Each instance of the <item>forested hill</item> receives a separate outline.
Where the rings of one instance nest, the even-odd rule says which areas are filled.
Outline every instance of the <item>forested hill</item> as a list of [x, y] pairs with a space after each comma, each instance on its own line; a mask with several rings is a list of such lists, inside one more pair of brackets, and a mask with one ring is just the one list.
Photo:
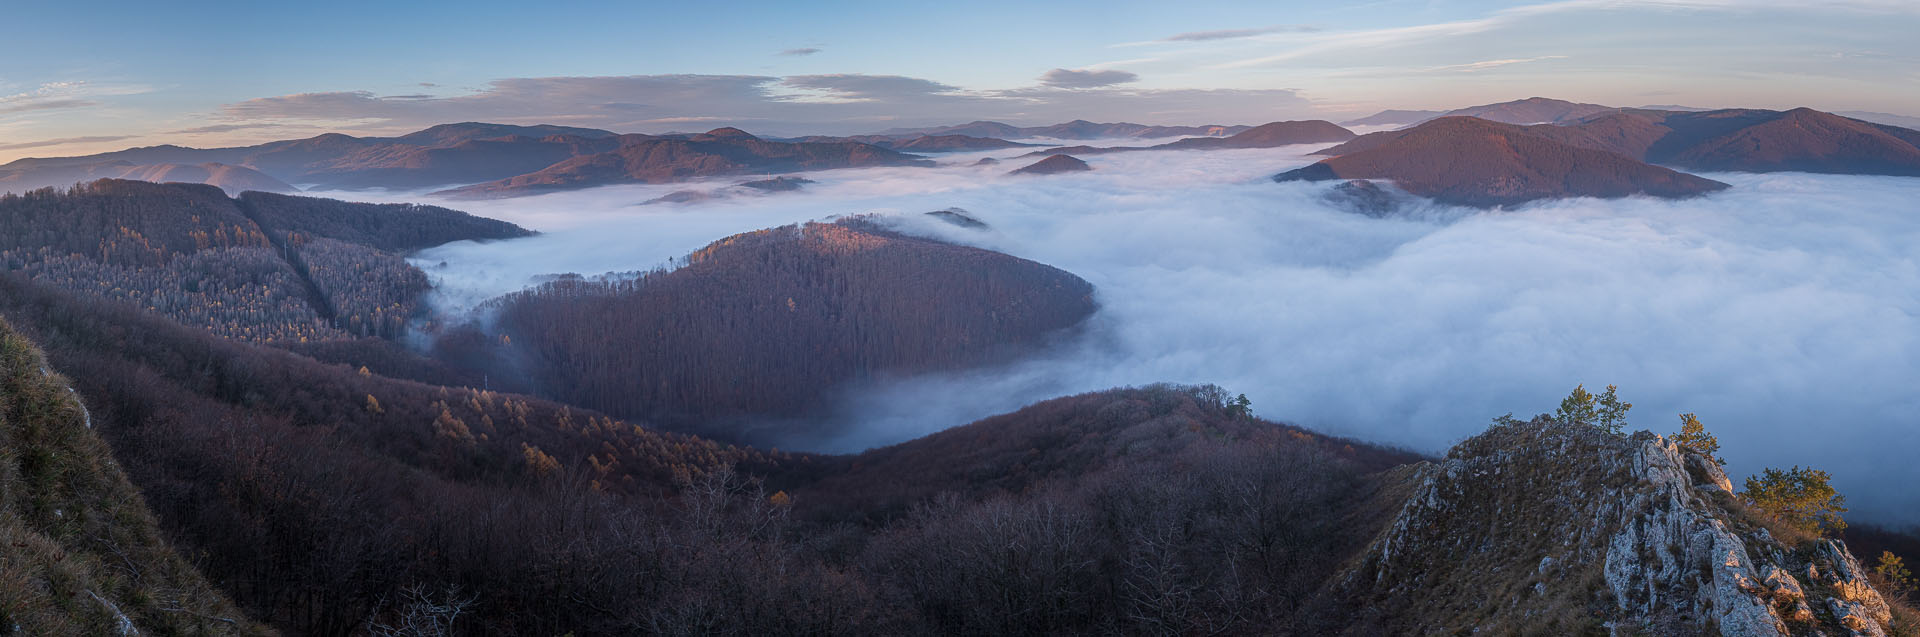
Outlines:
[[360, 336], [394, 337], [402, 332], [428, 285], [424, 274], [401, 258], [406, 252], [454, 240], [511, 238], [531, 233], [514, 225], [429, 206], [367, 204], [249, 192], [234, 200], [214, 186], [154, 183], [108, 179], [61, 190], [47, 189], [0, 197], [0, 270], [21, 272], [35, 280], [91, 296], [122, 301], [228, 338], [267, 343], [337, 340]]
[[[366, 621], [404, 612], [412, 584], [440, 598], [451, 586], [486, 599], [482, 622], [506, 634], [560, 634], [588, 624], [589, 609], [567, 598], [597, 591], [575, 579], [575, 551], [599, 550], [572, 540], [613, 547], [623, 530], [666, 504], [661, 498], [692, 478], [724, 468], [775, 478], [808, 472], [812, 456], [759, 451], [649, 430], [596, 413], [524, 396], [401, 381], [316, 361], [273, 347], [220, 338], [129, 307], [34, 283], [17, 273], [0, 273], [0, 315], [39, 342], [91, 408], [89, 417], [174, 539], [205, 575], [256, 618], [302, 635], [361, 635]], [[111, 467], [105, 447], [60, 448], [43, 455], [36, 447], [9, 441], [31, 479], [44, 459]], [[53, 406], [0, 400], [0, 406], [59, 416], [62, 435], [82, 433], [78, 405], [39, 390]], [[63, 505], [59, 500], [32, 500], [37, 521]], [[74, 533], [95, 530], [73, 516], [56, 527]], [[138, 499], [121, 490], [107, 501], [119, 506]], [[72, 474], [65, 464], [46, 468], [58, 477]], [[59, 630], [32, 634], [110, 634]], [[35, 493], [9, 487], [2, 494]]]
[[7, 540], [0, 543], [0, 632], [35, 635], [189, 634], [194, 635], [257, 634], [265, 630], [243, 615], [164, 540], [150, 510], [92, 428], [95, 422], [80, 398], [32, 345], [0, 320], [0, 534]]
[[[756, 433], [739, 427], [750, 418], [814, 416], [838, 385], [884, 375], [948, 370], [1001, 361], [1043, 347], [1056, 332], [1077, 325], [1095, 310], [1092, 285], [1069, 272], [1000, 253], [894, 233], [864, 219], [766, 229], [722, 239], [690, 255], [684, 267], [617, 281], [561, 280], [498, 300], [497, 335], [463, 340], [494, 351], [481, 353], [498, 361], [496, 376], [525, 375], [540, 394], [562, 401], [735, 441], [779, 444], [781, 432]], [[473, 352], [446, 352], [442, 353], [471, 359]]]

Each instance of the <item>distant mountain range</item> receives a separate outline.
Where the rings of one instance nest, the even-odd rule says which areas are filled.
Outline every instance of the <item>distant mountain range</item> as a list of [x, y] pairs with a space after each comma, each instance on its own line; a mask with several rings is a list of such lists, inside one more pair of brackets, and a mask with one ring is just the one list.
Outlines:
[[1351, 127], [1362, 126], [1393, 125], [1404, 125], [1417, 123], [1443, 115], [1446, 111], [1416, 110], [1402, 110], [1388, 109], [1366, 117], [1340, 122], [1341, 126]]
[[616, 184], [667, 183], [708, 176], [777, 173], [856, 167], [932, 165], [928, 160], [860, 142], [782, 142], [763, 140], [737, 128], [722, 128], [689, 137], [620, 136], [621, 145], [605, 152], [575, 156], [535, 172], [437, 193], [460, 197], [512, 196]]
[[1250, 128], [1226, 137], [1192, 137], [1147, 147], [1103, 147], [1081, 146], [1058, 147], [1032, 152], [1030, 156], [1070, 153], [1077, 154], [1101, 154], [1153, 150], [1208, 150], [1270, 148], [1288, 145], [1343, 142], [1357, 137], [1353, 132], [1323, 120], [1273, 122]]
[[445, 124], [397, 137], [356, 137], [335, 133], [250, 146], [204, 149], [167, 145], [136, 148], [84, 156], [22, 159], [0, 166], [0, 190], [16, 192], [106, 178], [152, 178], [218, 185], [231, 190], [295, 191], [297, 186], [318, 190], [392, 189], [405, 190], [451, 186], [461, 196], [506, 196], [619, 183], [661, 183], [709, 176], [923, 163], [905, 152], [931, 153], [1004, 149], [1025, 146], [1005, 138], [1030, 137], [1081, 139], [1122, 137], [1227, 136], [1247, 130], [1247, 126], [1164, 126], [1076, 121], [1051, 126], [1022, 128], [990, 122], [920, 130], [897, 130], [877, 135], [763, 139], [729, 127], [698, 134], [641, 135], [554, 125], [525, 126], [471, 122]]
[[1468, 116], [1498, 122], [1516, 124], [1565, 123], [1616, 109], [1612, 107], [1539, 97], [1475, 106], [1445, 111], [1407, 110], [1386, 110], [1367, 117], [1341, 122], [1343, 126], [1392, 125], [1409, 125], [1449, 116]]
[[127, 179], [159, 183], [170, 182], [198, 183], [217, 186], [231, 195], [246, 191], [292, 192], [298, 189], [282, 181], [252, 169], [221, 163], [179, 164], [173, 163], [137, 164], [124, 160], [112, 160], [97, 163], [49, 166], [11, 170], [0, 169], [0, 191], [21, 192], [47, 187], [63, 187], [104, 178]]
[[[1002, 150], [1033, 146], [1010, 139], [1184, 138], [1148, 147], [1065, 146], [1036, 151], [1030, 155], [1087, 155], [1144, 150], [1267, 148], [1294, 144], [1346, 142], [1336, 152], [1344, 154], [1382, 144], [1408, 129], [1357, 137], [1348, 129], [1322, 120], [1275, 122], [1257, 126], [1162, 126], [1076, 121], [1027, 128], [989, 120], [936, 128], [896, 129], [873, 135], [761, 138], [731, 127], [702, 133], [622, 134], [604, 130], [550, 125], [525, 126], [471, 122], [444, 124], [396, 137], [356, 137], [336, 133], [241, 147], [203, 149], [161, 145], [72, 157], [20, 159], [0, 166], [0, 191], [18, 192], [108, 178], [212, 184], [229, 192], [447, 188], [439, 193], [459, 197], [504, 197], [615, 184], [658, 184], [711, 177], [756, 175], [842, 168], [933, 165], [916, 154]], [[1912, 126], [1920, 119], [1882, 113], [1831, 114], [1807, 109], [1776, 111], [1745, 109], [1699, 110], [1681, 106], [1627, 109], [1537, 97], [1446, 111], [1393, 110], [1346, 122], [1356, 126], [1414, 124], [1461, 116], [1514, 125], [1556, 125], [1531, 132], [1563, 144], [1619, 153], [1634, 161], [1708, 171], [1789, 171], [1897, 175], [1920, 175]]]
[[1019, 127], [999, 122], [977, 121], [958, 125], [928, 128], [895, 128], [880, 133], [887, 136], [910, 135], [959, 135], [1008, 139], [1042, 138], [1077, 140], [1128, 138], [1201, 137], [1222, 137], [1248, 130], [1249, 126], [1208, 125], [1198, 126], [1158, 126], [1123, 122], [1117, 123], [1097, 123], [1084, 120], [1074, 121], [1047, 126]]
[[878, 134], [851, 136], [810, 136], [795, 138], [777, 138], [772, 141], [825, 143], [848, 142], [865, 143], [893, 150], [921, 153], [930, 153], [993, 150], [1038, 145], [1008, 141], [1004, 139], [956, 134], [905, 134], [891, 135]]
[[[1275, 176], [1277, 180], [1387, 179], [1411, 193], [1450, 203], [1486, 207], [1515, 204], [1542, 198], [1577, 196], [1616, 197], [1637, 194], [1672, 197], [1700, 194], [1723, 188], [1723, 184], [1678, 173], [1652, 164], [1702, 171], [1767, 172], [1791, 171], [1821, 173], [1920, 176], [1920, 131], [1873, 123], [1803, 108], [1786, 111], [1735, 109], [1684, 112], [1635, 109], [1609, 109], [1560, 125], [1521, 126], [1465, 116], [1442, 117], [1407, 129], [1369, 134], [1319, 152], [1334, 158]], [[1530, 113], [1535, 116], [1586, 109], [1550, 105]], [[1507, 117], [1523, 109], [1495, 108], [1484, 111]]]

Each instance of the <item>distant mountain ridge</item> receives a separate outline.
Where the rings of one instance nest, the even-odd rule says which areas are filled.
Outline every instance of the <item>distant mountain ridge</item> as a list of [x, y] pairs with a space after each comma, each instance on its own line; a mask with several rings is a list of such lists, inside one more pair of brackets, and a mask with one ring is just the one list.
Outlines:
[[[1561, 125], [1525, 126], [1529, 133], [1567, 144], [1619, 153], [1644, 162], [1705, 171], [1765, 172], [1793, 171], [1822, 173], [1920, 176], [1920, 131], [1873, 123], [1800, 107], [1792, 110], [1726, 109], [1707, 111], [1666, 111], [1616, 108]], [[1369, 134], [1318, 152], [1325, 155], [1343, 155], [1379, 146], [1409, 134], [1427, 124], [1411, 128]]]
[[1448, 116], [1468, 116], [1503, 123], [1527, 125], [1545, 123], [1565, 123], [1619, 109], [1603, 105], [1579, 103], [1543, 97], [1532, 97], [1524, 99], [1466, 107], [1444, 111], [1414, 110], [1385, 110], [1366, 117], [1342, 122], [1342, 126], [1393, 125], [1412, 125]]
[[298, 189], [282, 181], [253, 169], [221, 163], [179, 164], [173, 163], [135, 164], [122, 159], [91, 164], [53, 165], [10, 170], [0, 169], [0, 192], [21, 192], [48, 187], [62, 188], [102, 178], [129, 179], [159, 183], [174, 182], [213, 185], [233, 196], [245, 191], [292, 192]]
[[1007, 139], [1033, 138], [1037, 137], [1078, 140], [1124, 138], [1195, 137], [1222, 137], [1246, 131], [1250, 126], [1236, 125], [1160, 126], [1125, 122], [1111, 123], [1098, 123], [1085, 120], [1075, 120], [1068, 122], [1045, 126], [1019, 127], [999, 122], [983, 121], [940, 127], [916, 128], [899, 128], [883, 131], [880, 135], [961, 135]]
[[618, 134], [603, 130], [549, 125], [525, 126], [467, 122], [436, 126], [397, 137], [359, 137], [330, 133], [304, 139], [275, 141], [251, 146], [205, 149], [167, 145], [135, 148], [76, 157], [26, 158], [0, 165], [0, 175], [121, 162], [134, 165], [219, 163], [253, 170], [289, 184], [306, 185], [322, 189], [403, 188], [474, 183], [531, 172], [575, 155], [611, 149]]
[[862, 142], [783, 142], [763, 140], [737, 128], [721, 128], [688, 137], [619, 136], [620, 145], [605, 152], [576, 156], [531, 173], [437, 193], [459, 197], [490, 197], [513, 196], [617, 184], [666, 183], [699, 177], [792, 172], [856, 167], [932, 165], [927, 160]]
[[1357, 136], [1347, 129], [1323, 120], [1273, 122], [1250, 128], [1226, 137], [1191, 137], [1157, 145], [1141, 147], [1128, 146], [1110, 147], [1073, 146], [1044, 149], [1027, 154], [1031, 156], [1069, 153], [1078, 154], [1102, 154], [1151, 150], [1210, 150], [1272, 148], [1286, 145], [1341, 142], [1353, 139]]

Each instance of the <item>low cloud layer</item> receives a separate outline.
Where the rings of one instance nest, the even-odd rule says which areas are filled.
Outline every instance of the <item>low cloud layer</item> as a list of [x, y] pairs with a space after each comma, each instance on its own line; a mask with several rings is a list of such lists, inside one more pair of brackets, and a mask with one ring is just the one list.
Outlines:
[[[1570, 200], [1490, 213], [1435, 206], [1405, 219], [1372, 219], [1329, 207], [1320, 199], [1326, 185], [1270, 183], [1264, 176], [1310, 161], [1303, 149], [1134, 153], [1089, 157], [1093, 173], [1022, 180], [1001, 176], [1006, 168], [965, 166], [983, 154], [958, 155], [942, 168], [838, 171], [808, 175], [820, 182], [798, 193], [673, 208], [631, 205], [685, 186], [620, 187], [456, 206], [548, 231], [530, 240], [438, 248], [419, 259], [448, 291], [447, 309], [526, 285], [536, 273], [596, 272], [650, 268], [730, 233], [848, 213], [892, 211], [906, 227], [1063, 267], [1095, 283], [1102, 306], [1085, 337], [1043, 357], [1002, 369], [897, 380], [845, 396], [846, 436], [782, 446], [843, 451], [904, 440], [1061, 394], [1152, 382], [1215, 383], [1250, 396], [1261, 416], [1433, 453], [1482, 430], [1494, 415], [1547, 413], [1576, 384], [1620, 384], [1636, 428], [1676, 431], [1680, 412], [1696, 412], [1723, 443], [1735, 479], [1768, 466], [1808, 465], [1830, 470], [1860, 518], [1920, 523], [1920, 467], [1908, 457], [1920, 444], [1920, 398], [1910, 387], [1920, 370], [1920, 223], [1912, 213], [1920, 179], [1802, 175], [1708, 175], [1735, 185], [1729, 192], [1690, 201]], [[959, 205], [994, 227], [980, 233], [926, 221], [920, 212]]]
[[642, 76], [515, 78], [497, 80], [478, 91], [440, 96], [383, 96], [367, 91], [308, 93], [261, 98], [225, 105], [218, 115], [223, 126], [312, 125], [367, 134], [400, 132], [452, 121], [562, 124], [608, 128], [624, 132], [661, 132], [683, 129], [686, 121], [723, 122], [765, 135], [866, 133], [885, 128], [941, 125], [988, 118], [1029, 125], [1081, 119], [1187, 125], [1201, 123], [1254, 124], [1312, 116], [1314, 105], [1291, 89], [1238, 90], [1132, 89], [1115, 86], [1135, 79], [1128, 71], [1055, 69], [1048, 84], [1004, 90], [968, 90], [928, 79], [891, 75], [843, 74], [785, 76], [733, 75], [650, 75]]

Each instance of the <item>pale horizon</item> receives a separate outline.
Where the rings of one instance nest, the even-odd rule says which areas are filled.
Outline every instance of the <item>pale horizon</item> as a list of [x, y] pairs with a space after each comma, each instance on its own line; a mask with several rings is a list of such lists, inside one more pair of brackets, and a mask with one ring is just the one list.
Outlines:
[[[1376, 2], [1337, 8], [1297, 2], [1251, 7], [1219, 4], [1024, 7], [993, 2], [958, 8], [845, 5], [809, 9], [766, 4], [716, 17], [685, 8], [569, 5], [539, 14], [520, 14], [504, 3], [477, 3], [455, 13], [417, 8], [287, 7], [206, 1], [170, 11], [129, 3], [88, 11], [34, 3], [12, 9], [17, 33], [0, 58], [0, 158], [72, 156], [151, 145], [235, 146], [335, 132], [359, 136], [391, 135], [458, 121], [584, 126], [626, 133], [682, 132], [729, 126], [769, 135], [848, 134], [986, 120], [1036, 126], [1078, 119], [1172, 125], [1252, 124], [1291, 119], [1347, 120], [1389, 109], [1444, 110], [1537, 96], [1622, 107], [1665, 105], [1876, 112], [1920, 117], [1920, 46], [1907, 36], [1920, 26], [1920, 4], [1891, 1], [1566, 0], [1558, 2]], [[54, 28], [83, 19], [97, 26], [77, 33]]]

